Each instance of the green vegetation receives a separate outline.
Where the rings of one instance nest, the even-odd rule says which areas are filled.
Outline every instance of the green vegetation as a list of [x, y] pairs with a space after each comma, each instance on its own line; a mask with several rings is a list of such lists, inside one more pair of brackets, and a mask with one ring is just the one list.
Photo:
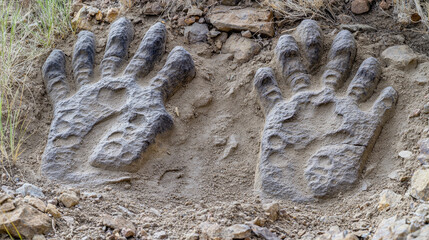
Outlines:
[[[3, 226], [3, 227], [7, 233], [10, 239], [14, 240], [15, 239], [9, 231], [7, 227], [4, 225]], [[23, 239], [21, 235], [18, 230], [13, 223], [11, 223], [13, 227], [19, 238], [21, 240]]]
[[48, 0], [26, 1], [0, 0], [0, 116], [0, 162], [4, 171], [9, 174], [12, 165], [17, 162], [23, 150], [22, 146], [24, 142], [29, 135], [26, 130], [29, 123], [26, 118], [29, 110], [24, 107], [27, 101], [25, 97], [27, 94], [31, 96], [31, 92], [27, 87], [30, 72], [41, 67], [35, 66], [37, 58], [42, 54], [46, 53], [54, 44], [56, 39], [62, 38], [71, 31], [70, 20], [70, 16], [71, 0]]

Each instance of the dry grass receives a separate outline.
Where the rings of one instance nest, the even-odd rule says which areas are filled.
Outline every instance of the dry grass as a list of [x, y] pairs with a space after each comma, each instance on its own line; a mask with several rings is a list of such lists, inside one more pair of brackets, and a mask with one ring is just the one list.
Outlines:
[[298, 20], [307, 19], [319, 19], [321, 18], [329, 21], [333, 20], [327, 14], [327, 12], [332, 12], [330, 4], [328, 4], [327, 0], [264, 0], [259, 3], [263, 6], [270, 8], [278, 14], [282, 16], [285, 22], [294, 22]]
[[429, 29], [429, 23], [428, 19], [429, 13], [429, 2], [428, 2], [424, 0], [423, 1], [419, 0], [393, 0], [394, 11], [397, 15], [399, 23], [407, 24], [416, 20], [412, 19], [412, 15], [414, 19], [416, 15], [417, 16], [419, 17], [421, 22]]
[[[41, 67], [33, 65], [38, 61], [35, 61], [39, 56], [49, 50], [52, 46], [56, 39], [69, 32], [70, 27], [70, 19], [69, 15], [71, 4], [70, 0], [42, 0], [30, 1], [0, 0], [0, 118], [0, 163], [3, 170], [9, 175], [12, 164], [16, 164], [23, 150], [22, 146], [28, 136], [27, 127], [29, 123], [26, 119], [28, 112], [24, 107], [26, 101], [23, 96], [27, 94], [31, 96], [31, 90], [27, 86], [30, 72]], [[22, 4], [26, 5], [24, 8]]]

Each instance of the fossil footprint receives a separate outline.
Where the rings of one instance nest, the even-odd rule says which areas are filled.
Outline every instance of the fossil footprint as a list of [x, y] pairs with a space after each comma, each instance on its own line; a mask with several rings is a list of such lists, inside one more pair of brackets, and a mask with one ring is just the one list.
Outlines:
[[[132, 24], [125, 18], [120, 18], [111, 25], [105, 52], [100, 68], [101, 72], [99, 79], [93, 75], [94, 66], [95, 44], [94, 34], [88, 31], [80, 31], [73, 53], [72, 66], [74, 82], [68, 82], [65, 71], [65, 56], [61, 50], [53, 50], [43, 66], [42, 70], [48, 94], [54, 106], [54, 116], [43, 156], [42, 171], [50, 178], [71, 183], [101, 183], [126, 174], [138, 170], [140, 156], [154, 140], [156, 135], [172, 127], [173, 120], [164, 107], [164, 102], [176, 89], [195, 76], [194, 63], [189, 53], [181, 47], [176, 47], [171, 51], [163, 68], [150, 81], [147, 87], [141, 87], [137, 81], [149, 73], [165, 51], [166, 29], [162, 23], [156, 23], [147, 31], [134, 56], [127, 66], [123, 68], [127, 58], [129, 46], [134, 34]], [[72, 86], [77, 90], [72, 94]]]
[[[338, 92], [348, 77], [354, 61], [356, 53], [356, 44], [351, 32], [344, 30], [339, 32], [335, 38], [328, 54], [326, 66], [321, 70], [321, 74], [317, 75], [323, 52], [323, 36], [320, 28], [314, 20], [304, 20], [297, 28], [294, 34], [281, 36], [275, 49], [278, 73], [291, 87], [294, 96], [284, 97], [275, 79], [273, 70], [269, 68], [260, 68], [255, 75], [254, 84], [260, 98], [260, 102], [265, 114], [265, 124], [262, 137], [259, 163], [256, 178], [256, 186], [265, 195], [273, 197], [286, 198], [296, 201], [310, 201], [316, 197], [327, 197], [350, 188], [358, 179], [361, 170], [374, 145], [383, 125], [393, 112], [397, 99], [397, 93], [391, 86], [384, 89], [369, 109], [361, 110], [359, 104], [367, 101], [371, 96], [378, 83], [380, 72], [379, 61], [371, 56], [362, 63], [347, 89], [345, 94]], [[310, 90], [310, 84], [315, 79], [311, 75], [321, 76], [322, 90]]]

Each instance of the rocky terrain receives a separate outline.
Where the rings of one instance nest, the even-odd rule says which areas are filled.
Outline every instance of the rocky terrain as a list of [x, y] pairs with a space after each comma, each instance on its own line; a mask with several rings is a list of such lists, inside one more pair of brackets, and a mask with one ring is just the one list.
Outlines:
[[429, 239], [429, 129], [427, 120], [429, 115], [429, 63], [426, 26], [412, 14], [398, 16], [392, 1], [331, 1], [323, 12], [294, 13], [292, 7], [280, 12], [274, 1], [160, 1], [106, 0], [82, 1], [74, 0], [72, 8], [72, 26], [76, 33], [56, 42], [55, 50], [39, 58], [39, 68], [31, 71], [32, 104], [28, 138], [22, 158], [13, 168], [12, 175], [2, 171], [0, 182], [0, 238], [5, 239], [320, 239], [326, 240], [353, 239]]

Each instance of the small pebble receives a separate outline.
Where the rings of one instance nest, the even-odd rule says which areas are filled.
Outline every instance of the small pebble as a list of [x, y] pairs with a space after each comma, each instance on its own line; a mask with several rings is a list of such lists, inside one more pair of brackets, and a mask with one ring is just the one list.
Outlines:
[[425, 114], [429, 113], [429, 102], [425, 104], [423, 109], [423, 113]]
[[417, 109], [413, 111], [409, 116], [409, 118], [412, 118], [420, 116], [421, 110], [419, 109]]
[[405, 150], [400, 152], [399, 153], [398, 155], [402, 158], [407, 159], [408, 159], [412, 157], [412, 152], [410, 151]]
[[252, 33], [248, 30], [246, 31], [242, 31], [241, 34], [242, 36], [248, 38], [252, 38]]

